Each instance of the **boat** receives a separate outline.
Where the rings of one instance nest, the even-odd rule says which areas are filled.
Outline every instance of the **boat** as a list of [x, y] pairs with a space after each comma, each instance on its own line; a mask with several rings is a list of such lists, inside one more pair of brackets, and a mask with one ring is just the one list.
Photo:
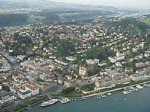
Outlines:
[[110, 96], [112, 93], [106, 93]]
[[136, 88], [135, 91], [138, 91], [140, 89]]
[[30, 110], [33, 108], [29, 106], [28, 105], [27, 109]]
[[150, 87], [150, 84], [148, 84], [148, 87]]
[[144, 87], [148, 87], [148, 84], [144, 83], [143, 85]]
[[87, 98], [86, 97], [82, 97], [81, 100], [86, 100]]
[[75, 98], [73, 98], [72, 101], [77, 101], [77, 99]]
[[42, 102], [40, 106], [43, 107], [49, 106], [54, 104], [58, 102], [60, 100], [58, 99], [51, 99], [47, 101], [44, 101], [43, 104]]
[[99, 100], [101, 97], [101, 96], [98, 92], [97, 97]]
[[126, 94], [124, 95], [128, 94], [128, 91], [123, 91], [123, 94]]
[[69, 102], [71, 101], [67, 98], [60, 98], [62, 99], [58, 101], [60, 101], [60, 103], [64, 104]]
[[102, 99], [103, 98], [107, 96], [105, 94], [101, 94]]
[[102, 98], [100, 97], [102, 96], [97, 96], [98, 99]]
[[140, 85], [136, 85], [136, 86], [138, 89], [142, 89], [144, 88]]

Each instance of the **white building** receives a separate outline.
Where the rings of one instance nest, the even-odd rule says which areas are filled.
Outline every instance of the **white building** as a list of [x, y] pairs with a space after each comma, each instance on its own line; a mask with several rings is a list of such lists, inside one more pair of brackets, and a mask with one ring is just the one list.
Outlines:
[[31, 97], [31, 92], [28, 90], [26, 90], [20, 89], [18, 93], [18, 95], [21, 99], [25, 99], [29, 97]]
[[65, 58], [67, 59], [65, 60], [72, 61], [70, 62], [75, 61], [77, 60], [77, 58], [72, 56], [69, 56]]
[[27, 85], [26, 87], [25, 85], [25, 90], [27, 90], [31, 91], [31, 93], [33, 96], [39, 94], [39, 87], [35, 85]]
[[87, 78], [87, 69], [84, 67], [79, 67], [79, 74], [83, 79], [86, 78]]
[[150, 76], [146, 75], [134, 74], [130, 76], [130, 79], [133, 81], [138, 81], [145, 80], [149, 78], [150, 78]]
[[12, 101], [16, 98], [15, 97], [12, 93], [5, 93], [1, 95], [0, 100], [0, 104], [1, 104]]

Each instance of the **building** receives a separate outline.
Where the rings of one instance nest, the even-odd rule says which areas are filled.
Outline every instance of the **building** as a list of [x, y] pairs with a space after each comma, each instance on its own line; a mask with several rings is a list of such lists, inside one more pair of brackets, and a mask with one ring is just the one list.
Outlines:
[[14, 100], [15, 98], [14, 94], [6, 92], [3, 92], [1, 95], [0, 100], [0, 104], [6, 103]]
[[72, 56], [69, 56], [65, 58], [67, 59], [65, 60], [72, 61], [70, 62], [75, 61], [77, 60], [77, 58]]
[[19, 98], [23, 99], [27, 99], [25, 98], [31, 97], [31, 92], [28, 90], [26, 90], [20, 89], [18, 93]]
[[130, 76], [130, 79], [133, 81], [138, 81], [145, 80], [150, 78], [150, 76], [146, 75], [142, 74], [144, 75], [136, 74], [134, 74]]
[[84, 79], [88, 77], [87, 73], [87, 69], [84, 67], [79, 67], [79, 75]]
[[27, 90], [31, 91], [31, 93], [33, 96], [39, 94], [39, 87], [35, 85], [26, 85], [25, 88], [25, 90]]

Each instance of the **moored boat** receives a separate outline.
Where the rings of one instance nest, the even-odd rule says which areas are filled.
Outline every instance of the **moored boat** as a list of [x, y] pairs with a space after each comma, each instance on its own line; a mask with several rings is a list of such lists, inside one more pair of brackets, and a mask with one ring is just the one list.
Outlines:
[[82, 100], [86, 100], [87, 98], [83, 96], [81, 99]]
[[110, 96], [112, 93], [106, 93]]
[[126, 94], [124, 95], [128, 94], [128, 91], [123, 91], [123, 94]]
[[61, 98], [60, 102], [63, 104], [70, 102], [71, 101], [67, 98]]
[[136, 86], [138, 89], [142, 89], [144, 88], [140, 85], [136, 85]]
[[102, 98], [106, 97], [106, 95], [102, 93], [101, 96]]
[[42, 102], [40, 106], [43, 107], [49, 106], [54, 104], [58, 102], [60, 100], [58, 99], [51, 99], [47, 101], [44, 101], [43, 104]]

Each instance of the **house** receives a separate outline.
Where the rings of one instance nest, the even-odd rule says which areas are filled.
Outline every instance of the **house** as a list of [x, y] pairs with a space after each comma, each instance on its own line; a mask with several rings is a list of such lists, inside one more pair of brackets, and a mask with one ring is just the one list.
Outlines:
[[142, 62], [138, 62], [140, 63], [135, 63], [135, 65], [137, 68], [144, 67], [145, 67], [145, 64]]
[[31, 91], [31, 93], [33, 96], [39, 94], [39, 87], [35, 85], [26, 85], [25, 88], [25, 90], [27, 90]]
[[70, 62], [75, 61], [77, 60], [77, 58], [72, 56], [69, 56], [65, 58], [67, 59], [65, 60], [72, 61]]
[[29, 97], [31, 97], [31, 92], [28, 90], [26, 90], [20, 89], [18, 93], [18, 95], [21, 99], [25, 99]]
[[122, 67], [122, 66], [121, 62], [116, 62], [115, 65], [117, 67]]
[[89, 65], [93, 65], [99, 63], [99, 59], [93, 59], [95, 60], [89, 59], [85, 61], [87, 62], [86, 63]]
[[142, 75], [138, 74], [134, 74], [130, 76], [130, 79], [133, 81], [139, 81], [148, 79], [150, 77], [147, 75]]
[[98, 63], [98, 66], [103, 67], [101, 66], [106, 66], [108, 64], [105, 62], [100, 62], [102, 63]]
[[83, 67], [79, 67], [79, 74], [83, 79], [86, 78], [87, 78], [87, 68]]
[[112, 63], [116, 63], [117, 61], [118, 60], [114, 57], [108, 57], [109, 61]]
[[2, 92], [1, 95], [0, 100], [0, 104], [6, 103], [14, 100], [15, 98], [14, 94], [6, 92]]

